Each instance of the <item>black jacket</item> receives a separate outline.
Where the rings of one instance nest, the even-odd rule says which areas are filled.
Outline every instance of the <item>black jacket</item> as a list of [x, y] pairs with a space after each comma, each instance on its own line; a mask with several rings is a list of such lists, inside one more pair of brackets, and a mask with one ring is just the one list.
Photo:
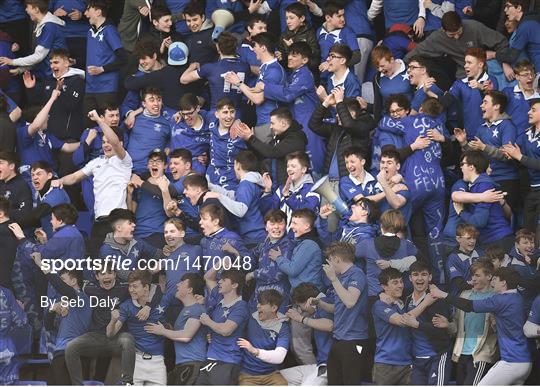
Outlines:
[[17, 142], [16, 125], [11, 120], [7, 112], [0, 112], [0, 150], [5, 151], [14, 152]]
[[370, 160], [371, 145], [370, 142], [370, 132], [375, 129], [376, 123], [368, 112], [364, 111], [354, 120], [344, 102], [337, 104], [336, 108], [342, 124], [341, 126], [336, 123], [328, 123], [324, 122], [324, 118], [328, 115], [329, 109], [321, 105], [315, 110], [309, 122], [309, 126], [315, 133], [328, 139], [327, 152], [325, 156], [324, 169], [324, 173], [328, 173], [330, 165], [334, 152], [337, 151], [339, 170], [340, 177], [348, 175], [343, 155], [343, 150], [353, 145], [360, 146], [363, 150], [367, 160]]
[[[47, 129], [49, 133], [62, 140], [66, 140], [70, 139], [78, 141], [84, 129], [84, 114], [83, 103], [85, 88], [84, 72], [78, 69], [70, 68], [66, 74], [62, 77], [64, 84], [60, 95], [53, 105], [50, 111], [48, 125]], [[50, 97], [57, 84], [57, 79], [53, 77], [44, 79], [42, 82], [37, 83], [35, 87], [26, 90], [30, 104], [35, 105], [44, 105]]]
[[[451, 322], [451, 312], [447, 303], [442, 300], [437, 300], [432, 305], [428, 306], [425, 310], [417, 319], [420, 324], [418, 330], [425, 334], [433, 349], [437, 354], [441, 355], [451, 349], [452, 341], [445, 328], [438, 328], [433, 325], [432, 320], [437, 314], [444, 316]], [[409, 305], [412, 301], [412, 295], [406, 299], [406, 305]]]
[[289, 128], [283, 133], [278, 136], [274, 136], [273, 140], [269, 143], [265, 143], [254, 136], [251, 136], [247, 142], [250, 147], [264, 159], [276, 159], [276, 164], [277, 184], [283, 184], [287, 181], [286, 162], [286, 156], [293, 152], [300, 151], [304, 151], [307, 144], [307, 138], [302, 129], [302, 126], [296, 121], [294, 119]]
[[[9, 212], [9, 218], [14, 222], [20, 223], [32, 209], [33, 206], [32, 195], [30, 188], [22, 176], [18, 175], [7, 181], [0, 180], [0, 196], [6, 197], [9, 201], [11, 205], [11, 208]], [[20, 224], [22, 228], [26, 225]]]

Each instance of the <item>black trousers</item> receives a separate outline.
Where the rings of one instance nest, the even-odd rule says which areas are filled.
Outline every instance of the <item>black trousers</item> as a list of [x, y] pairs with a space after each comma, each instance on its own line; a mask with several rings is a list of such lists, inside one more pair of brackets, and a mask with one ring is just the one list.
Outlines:
[[533, 232], [536, 232], [538, 225], [538, 216], [540, 212], [540, 188], [532, 188], [530, 192], [527, 195], [524, 202], [523, 227]]
[[48, 375], [47, 385], [71, 385], [71, 379], [65, 361], [65, 357], [64, 352], [60, 352], [62, 353], [55, 354], [50, 366]]
[[474, 364], [472, 355], [461, 355], [458, 361], [456, 369], [456, 381], [457, 385], [477, 385], [493, 364], [488, 363], [483, 361], [480, 361]]
[[238, 385], [238, 380], [240, 372], [240, 367], [238, 364], [226, 363], [218, 361], [209, 360], [202, 364], [195, 385]]
[[112, 231], [109, 221], [108, 217], [101, 217], [95, 220], [92, 227], [90, 240], [87, 245], [87, 249], [88, 253], [92, 259], [98, 259], [99, 251], [107, 234]]
[[335, 340], [329, 353], [327, 373], [328, 377], [328, 385], [360, 385], [364, 381], [368, 379], [370, 371], [369, 366], [373, 363], [369, 360], [371, 356], [369, 349], [369, 345], [368, 340], [357, 340], [345, 341]]

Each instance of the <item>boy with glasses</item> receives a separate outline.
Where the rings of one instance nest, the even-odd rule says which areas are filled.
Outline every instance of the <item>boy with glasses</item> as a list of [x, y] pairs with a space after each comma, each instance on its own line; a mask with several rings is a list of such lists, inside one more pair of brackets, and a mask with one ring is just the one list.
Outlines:
[[[327, 95], [331, 94], [334, 89], [338, 87], [343, 87], [345, 91], [345, 97], [350, 97], [355, 98], [360, 96], [361, 92], [361, 87], [355, 74], [351, 71], [349, 67], [351, 63], [353, 55], [353, 51], [346, 44], [335, 44], [330, 48], [329, 53], [323, 65], [326, 65], [326, 71], [333, 74], [327, 78], [326, 89], [322, 85], [318, 87], [317, 94], [322, 102]], [[324, 76], [322, 81], [324, 83]]]
[[191, 169], [199, 174], [204, 175], [206, 171], [208, 156], [210, 149], [210, 131], [209, 127], [213, 116], [206, 111], [201, 109], [199, 98], [194, 93], [186, 93], [181, 98], [179, 104], [179, 111], [175, 117], [177, 120], [173, 124], [171, 131], [171, 137], [170, 148], [174, 150], [181, 148], [188, 150], [192, 153]]
[[526, 131], [529, 126], [528, 117], [528, 112], [530, 108], [530, 102], [535, 99], [540, 97], [540, 93], [534, 89], [535, 67], [526, 59], [515, 64], [513, 68], [515, 76], [518, 82], [515, 86], [505, 88], [502, 92], [508, 97], [508, 104], [505, 111], [511, 118], [511, 120], [516, 127], [518, 135], [519, 135]]

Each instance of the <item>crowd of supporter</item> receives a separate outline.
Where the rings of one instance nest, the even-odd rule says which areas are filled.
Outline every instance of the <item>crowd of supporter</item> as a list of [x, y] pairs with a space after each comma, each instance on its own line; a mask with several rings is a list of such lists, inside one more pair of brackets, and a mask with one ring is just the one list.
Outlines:
[[410, 385], [540, 385], [540, 72], [540, 0], [5, 0], [0, 2], [0, 384], [22, 383], [18, 374], [25, 360], [47, 355], [48, 385], [81, 385], [90, 379], [140, 385]]

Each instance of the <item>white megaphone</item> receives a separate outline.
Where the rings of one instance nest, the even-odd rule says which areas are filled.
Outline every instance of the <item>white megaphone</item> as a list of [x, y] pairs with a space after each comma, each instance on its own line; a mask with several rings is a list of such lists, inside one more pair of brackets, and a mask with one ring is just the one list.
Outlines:
[[328, 176], [324, 176], [324, 177], [317, 181], [311, 188], [311, 192], [315, 192], [319, 194], [325, 198], [330, 204], [332, 204], [341, 216], [344, 216], [348, 213], [349, 209], [345, 202], [341, 199], [339, 195], [335, 193], [329, 181]]
[[213, 41], [217, 41], [218, 38], [221, 33], [234, 23], [234, 15], [229, 11], [225, 9], [217, 9], [212, 13], [211, 17], [212, 23], [213, 21], [215, 27], [213, 31], [212, 36]]

